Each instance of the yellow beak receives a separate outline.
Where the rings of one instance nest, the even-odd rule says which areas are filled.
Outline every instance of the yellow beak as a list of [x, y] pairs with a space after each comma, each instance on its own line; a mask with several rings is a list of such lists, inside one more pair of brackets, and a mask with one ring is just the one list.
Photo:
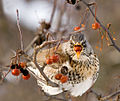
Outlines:
[[77, 51], [76, 53], [77, 55], [78, 60], [80, 56], [80, 51]]

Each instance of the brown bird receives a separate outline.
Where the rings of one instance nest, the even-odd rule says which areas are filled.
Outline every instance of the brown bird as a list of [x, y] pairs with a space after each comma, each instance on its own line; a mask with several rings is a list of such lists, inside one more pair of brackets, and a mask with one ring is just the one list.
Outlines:
[[[46, 63], [46, 57], [49, 59], [53, 54], [54, 56], [54, 52], [55, 48], [53, 46], [53, 48], [40, 51], [39, 52], [37, 55], [37, 62], [41, 68], [42, 67], [43, 67], [45, 63], [46, 65], [43, 71], [50, 80], [55, 83], [59, 85], [58, 87], [53, 87], [49, 85], [47, 85], [47, 82], [40, 73], [38, 69], [35, 67], [34, 63], [31, 62], [31, 66], [27, 67], [36, 74], [38, 77], [42, 79], [43, 81], [40, 80], [37, 80], [39, 86], [41, 86], [43, 91], [46, 93], [48, 93], [50, 95], [56, 95], [63, 92], [63, 91], [67, 91], [70, 92], [71, 95], [77, 97], [77, 96], [81, 96], [83, 94], [94, 84], [97, 79], [99, 70], [99, 61], [95, 53], [94, 53], [92, 48], [86, 39], [84, 35], [85, 34], [77, 33], [75, 34], [70, 36], [70, 40], [61, 44], [55, 54], [56, 55], [58, 56], [57, 59], [59, 58], [60, 59], [56, 62], [53, 62], [49, 64], [47, 64]], [[51, 56], [49, 56], [50, 54]]]

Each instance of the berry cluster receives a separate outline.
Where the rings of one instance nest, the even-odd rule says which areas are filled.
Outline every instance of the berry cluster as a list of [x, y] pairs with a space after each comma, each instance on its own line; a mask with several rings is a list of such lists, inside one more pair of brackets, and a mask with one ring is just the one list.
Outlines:
[[18, 64], [13, 64], [10, 66], [12, 75], [17, 76], [21, 75], [19, 74], [22, 73], [22, 77], [24, 80], [28, 80], [30, 78], [30, 74], [29, 74], [28, 70], [25, 69], [26, 65], [26, 63], [25, 62], [21, 62]]
[[64, 75], [60, 73], [59, 73], [55, 75], [55, 79], [58, 80], [60, 80], [61, 83], [66, 83], [68, 80], [68, 76]]
[[51, 57], [50, 55], [48, 59], [46, 59], [46, 63], [49, 64], [55, 63], [59, 61], [59, 56], [57, 54], [53, 54]]

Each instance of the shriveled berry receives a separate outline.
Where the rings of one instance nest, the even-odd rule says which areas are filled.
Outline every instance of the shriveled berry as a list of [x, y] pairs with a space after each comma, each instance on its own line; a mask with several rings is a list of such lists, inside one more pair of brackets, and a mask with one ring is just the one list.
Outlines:
[[15, 69], [15, 64], [13, 64], [9, 67], [12, 69]]
[[27, 76], [29, 74], [28, 70], [24, 69], [23, 70], [22, 72], [24, 76]]

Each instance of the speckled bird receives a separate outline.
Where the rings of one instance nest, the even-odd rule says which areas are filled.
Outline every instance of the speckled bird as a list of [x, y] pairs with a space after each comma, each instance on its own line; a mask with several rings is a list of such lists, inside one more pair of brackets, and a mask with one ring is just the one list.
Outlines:
[[[41, 86], [42, 90], [46, 93], [50, 95], [56, 95], [61, 93], [64, 91], [68, 91], [71, 95], [75, 97], [83, 95], [83, 94], [91, 88], [97, 79], [99, 72], [99, 61], [95, 53], [94, 53], [92, 48], [86, 39], [85, 35], [80, 33], [76, 33], [76, 34], [70, 36], [70, 40], [61, 44], [56, 52], [57, 55], [59, 55], [59, 60], [57, 63], [47, 64], [46, 63], [46, 56], [47, 58], [48, 54], [53, 54], [55, 48], [54, 47], [50, 49], [42, 50], [37, 54], [37, 62], [41, 68], [45, 65], [44, 69], [43, 71], [50, 80], [55, 83], [59, 85], [58, 87], [53, 87], [47, 84], [47, 82], [40, 73], [39, 71], [32, 62], [28, 65], [32, 65], [28, 67], [28, 68], [38, 76], [38, 77], [43, 80], [37, 80], [38, 85]], [[68, 80], [64, 83], [60, 82], [60, 80], [57, 80], [55, 77], [58, 73], [68, 77]], [[50, 50], [50, 53], [49, 52]]]

